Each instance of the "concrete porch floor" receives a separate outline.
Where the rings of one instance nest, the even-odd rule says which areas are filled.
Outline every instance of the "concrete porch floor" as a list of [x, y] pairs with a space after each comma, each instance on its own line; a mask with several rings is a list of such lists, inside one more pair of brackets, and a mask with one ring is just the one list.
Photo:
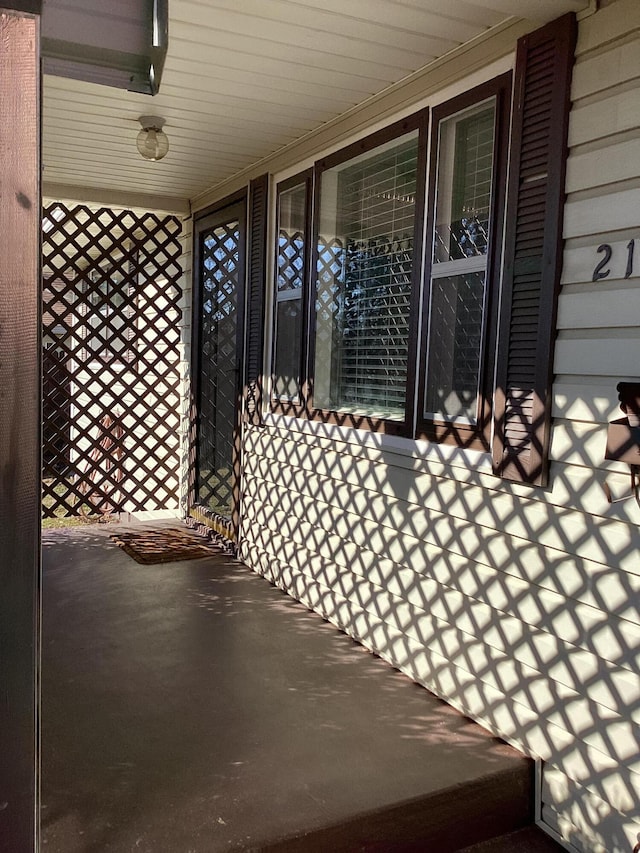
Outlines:
[[[43, 850], [53, 853], [97, 853], [101, 851], [197, 852], [234, 850], [321, 851], [454, 851], [525, 825], [531, 819], [531, 766], [518, 754], [234, 560], [223, 556], [151, 566], [140, 566], [110, 541], [109, 535], [125, 525], [91, 526], [43, 532], [44, 593], [42, 719], [43, 744], [42, 807]], [[550, 840], [536, 836], [536, 850], [558, 849]], [[524, 843], [481, 850], [530, 849]]]

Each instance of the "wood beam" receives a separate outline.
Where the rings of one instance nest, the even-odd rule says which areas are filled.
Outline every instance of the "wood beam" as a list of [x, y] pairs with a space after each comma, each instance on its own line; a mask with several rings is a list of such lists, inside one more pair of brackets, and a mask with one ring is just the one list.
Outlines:
[[40, 606], [40, 264], [40, 105], [39, 18], [33, 14], [0, 8], [0, 232], [3, 241], [0, 256], [0, 675], [0, 717], [2, 728], [2, 760], [0, 764], [0, 850], [28, 853], [37, 849], [38, 825], [37, 765], [38, 759], [39, 610]]

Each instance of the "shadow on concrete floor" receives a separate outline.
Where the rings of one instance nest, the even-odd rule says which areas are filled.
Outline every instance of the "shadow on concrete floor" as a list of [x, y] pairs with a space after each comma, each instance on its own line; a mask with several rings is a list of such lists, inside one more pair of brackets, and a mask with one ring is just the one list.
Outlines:
[[[43, 533], [44, 595], [42, 723], [43, 727], [42, 823], [44, 850], [54, 853], [97, 853], [101, 851], [177, 851], [181, 853], [266, 848], [288, 839], [283, 849], [388, 850], [455, 850], [481, 838], [468, 837], [473, 802], [453, 807], [454, 818], [438, 847], [408, 846], [402, 839], [398, 804], [413, 803], [414, 819], [427, 820], [423, 801], [436, 797], [441, 804], [454, 803], [449, 790], [501, 778], [501, 786], [524, 795], [527, 814], [531, 767], [521, 756], [234, 560], [223, 556], [151, 566], [138, 565], [109, 540], [116, 527], [95, 525]], [[506, 822], [503, 833], [518, 827], [525, 818], [508, 802], [498, 806]], [[380, 813], [397, 826], [397, 846], [381, 839]], [[358, 829], [343, 848], [337, 835], [321, 833], [341, 825]], [[479, 817], [486, 810], [478, 800]]]

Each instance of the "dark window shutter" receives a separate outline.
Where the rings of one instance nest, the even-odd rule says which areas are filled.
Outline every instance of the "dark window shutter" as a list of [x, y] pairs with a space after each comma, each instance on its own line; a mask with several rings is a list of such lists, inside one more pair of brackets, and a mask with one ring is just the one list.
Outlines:
[[245, 421], [256, 425], [260, 425], [262, 406], [262, 392], [265, 296], [268, 206], [268, 190], [269, 178], [266, 174], [250, 182], [249, 199], [249, 217], [247, 253], [248, 261], [247, 284], [247, 310], [245, 368]]
[[575, 15], [569, 14], [520, 39], [517, 48], [511, 152], [506, 221], [503, 285], [497, 365], [493, 459], [495, 473], [507, 479], [538, 485], [547, 484], [553, 350], [559, 281], [562, 262], [562, 228], [571, 73], [575, 49], [576, 29]]

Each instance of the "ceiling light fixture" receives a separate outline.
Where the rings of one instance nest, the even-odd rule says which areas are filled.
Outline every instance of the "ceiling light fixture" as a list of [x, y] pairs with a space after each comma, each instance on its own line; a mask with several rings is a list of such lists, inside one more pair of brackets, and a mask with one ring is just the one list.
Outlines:
[[169, 141], [167, 136], [162, 129], [165, 123], [165, 119], [155, 116], [142, 116], [138, 119], [142, 127], [138, 134], [136, 142], [137, 150], [144, 159], [154, 161], [159, 161], [165, 157], [169, 149]]

